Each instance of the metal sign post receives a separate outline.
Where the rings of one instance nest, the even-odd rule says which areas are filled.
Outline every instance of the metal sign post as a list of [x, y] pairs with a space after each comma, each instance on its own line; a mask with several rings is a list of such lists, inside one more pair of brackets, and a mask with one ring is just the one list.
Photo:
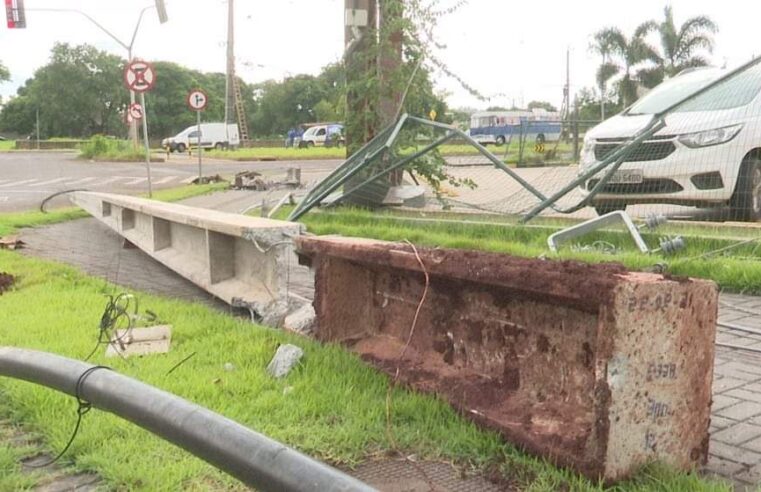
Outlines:
[[208, 98], [204, 91], [197, 89], [189, 91], [187, 98], [187, 103], [191, 110], [195, 110], [197, 115], [197, 126], [198, 166], [198, 183], [201, 184], [202, 176], [202, 148], [201, 141], [202, 137], [201, 124], [201, 113], [205, 108], [208, 102]]
[[[152, 185], [150, 161], [150, 148], [148, 136], [147, 117], [145, 98], [144, 94], [154, 87], [156, 79], [155, 71], [149, 63], [139, 60], [132, 60], [125, 66], [124, 77], [125, 85], [132, 91], [139, 93], [141, 100], [140, 105], [142, 112], [142, 123], [145, 148], [146, 166], [148, 186], [148, 196], [152, 199]], [[134, 105], [131, 105], [129, 109], [130, 116], [134, 119], [138, 111]]]
[[[141, 118], [142, 122], [143, 135], [145, 147], [146, 163], [147, 178], [148, 186], [148, 194], [149, 198], [152, 198], [152, 181], [151, 177], [150, 154], [149, 140], [148, 135], [147, 118], [145, 115]], [[145, 106], [145, 92], [140, 93], [141, 104], [144, 109]]]

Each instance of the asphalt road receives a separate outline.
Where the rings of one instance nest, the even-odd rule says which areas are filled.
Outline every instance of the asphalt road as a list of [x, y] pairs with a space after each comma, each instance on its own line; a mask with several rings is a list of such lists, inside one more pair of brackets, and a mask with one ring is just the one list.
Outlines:
[[[146, 167], [144, 163], [112, 163], [94, 162], [78, 159], [74, 153], [0, 152], [0, 212], [6, 212], [36, 209], [44, 198], [56, 192], [77, 188], [99, 191], [133, 195], [147, 192], [147, 182]], [[246, 163], [206, 160], [203, 165], [203, 175], [219, 174], [228, 178], [241, 171], [255, 170], [273, 179], [284, 174], [289, 167], [300, 167], [302, 171], [302, 182], [308, 183], [324, 176], [340, 164], [341, 160], [254, 162]], [[198, 175], [197, 159], [172, 154], [169, 162], [151, 164], [153, 190], [177, 187], [190, 182]], [[50, 207], [65, 205], [69, 202], [62, 197], [51, 200]]]
[[[54, 152], [0, 152], [0, 213], [36, 209], [44, 198], [59, 191], [77, 189], [136, 195], [147, 192], [147, 181], [145, 163], [115, 163], [95, 162], [78, 159], [74, 153]], [[455, 199], [482, 206], [490, 210], [512, 214], [525, 212], [536, 204], [536, 200], [503, 172], [488, 165], [464, 166], [453, 157], [450, 172], [457, 177], [472, 179], [477, 185], [476, 189], [458, 188]], [[285, 176], [287, 168], [296, 167], [302, 168], [302, 183], [308, 185], [321, 179], [341, 164], [341, 160], [311, 160], [260, 162], [241, 162], [205, 159], [203, 166], [203, 175], [219, 174], [228, 179], [243, 170], [256, 170], [274, 181]], [[177, 187], [191, 182], [198, 175], [197, 158], [171, 153], [170, 161], [162, 163], [151, 163], [153, 190]], [[726, 220], [727, 216], [725, 209], [699, 209], [669, 205], [638, 205], [626, 209], [633, 218], [641, 218], [653, 212], [684, 220]], [[548, 194], [558, 190], [573, 179], [576, 171], [571, 167], [527, 168], [516, 170], [524, 178]], [[597, 214], [590, 208], [584, 208], [571, 216], [582, 219], [594, 218]], [[48, 204], [48, 208], [69, 205], [64, 195], [56, 198]], [[473, 164], [481, 159], [477, 157], [459, 158]], [[574, 191], [569, 198], [574, 203], [582, 197]], [[557, 215], [548, 210], [544, 215]]]

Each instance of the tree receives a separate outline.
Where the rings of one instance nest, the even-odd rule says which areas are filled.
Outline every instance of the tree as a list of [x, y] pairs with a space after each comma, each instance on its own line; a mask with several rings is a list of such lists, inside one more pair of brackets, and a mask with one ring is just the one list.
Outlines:
[[6, 66], [1, 62], [0, 63], [0, 82], [9, 81], [10, 79], [10, 73]]
[[673, 76], [687, 68], [708, 65], [708, 60], [698, 52], [704, 50], [711, 54], [714, 46], [712, 35], [718, 31], [718, 26], [713, 20], [706, 16], [699, 16], [688, 19], [677, 30], [673, 16], [673, 10], [671, 6], [666, 6], [664, 10], [664, 19], [658, 26], [658, 31], [661, 39], [662, 55], [658, 60], [661, 71], [661, 79], [665, 76]]
[[123, 88], [122, 77], [123, 60], [89, 45], [72, 46], [59, 43], [53, 47], [49, 63], [36, 71], [33, 78], [28, 80], [18, 91], [18, 95], [5, 106], [0, 117], [0, 127], [22, 133], [30, 133], [34, 127], [34, 118], [29, 118], [39, 109], [42, 134], [49, 136], [85, 137], [95, 133], [112, 134], [123, 134], [122, 115], [128, 101], [128, 92]]
[[595, 34], [592, 49], [603, 57], [603, 61], [597, 72], [597, 84], [605, 95], [607, 82], [617, 75], [622, 75], [617, 84], [619, 98], [625, 108], [637, 99], [637, 87], [638, 83], [649, 76], [652, 66], [642, 66], [648, 62], [657, 63], [660, 58], [655, 49], [647, 43], [646, 37], [658, 27], [654, 21], [648, 21], [638, 26], [630, 38], [625, 35], [620, 29], [614, 27], [601, 30]]
[[539, 109], [543, 109], [549, 112], [557, 112], [557, 108], [550, 103], [546, 101], [530, 101], [527, 107], [530, 111], [535, 108]]

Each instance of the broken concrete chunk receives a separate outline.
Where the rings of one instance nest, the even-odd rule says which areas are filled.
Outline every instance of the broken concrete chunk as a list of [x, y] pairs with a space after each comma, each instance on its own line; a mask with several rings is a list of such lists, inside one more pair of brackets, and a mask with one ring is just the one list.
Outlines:
[[307, 303], [287, 316], [285, 319], [284, 327], [288, 330], [305, 335], [312, 333], [316, 315], [313, 305], [311, 303]]
[[25, 243], [18, 238], [15, 234], [14, 236], [0, 237], [0, 249], [5, 249], [14, 250], [22, 248], [25, 246]]
[[120, 356], [126, 358], [133, 356], [140, 356], [144, 355], [166, 353], [169, 351], [171, 343], [171, 325], [161, 325], [152, 327], [140, 328], [136, 328], [125, 330], [117, 330], [111, 338], [106, 353], [106, 357], [113, 357]]
[[[611, 482], [628, 477], [648, 462], [659, 461], [680, 470], [691, 470], [707, 462], [718, 291], [712, 282], [628, 271], [622, 266], [520, 258], [487, 252], [428, 248], [356, 238], [297, 237], [297, 252], [310, 263], [315, 272], [316, 339], [343, 343], [371, 364], [415, 389], [436, 394], [469, 418], [496, 431], [525, 450], [589, 476]], [[409, 338], [411, 320], [418, 319], [413, 337]], [[432, 280], [427, 286], [425, 272]]]
[[304, 354], [303, 350], [295, 345], [287, 344], [280, 346], [267, 368], [267, 372], [272, 376], [276, 378], [281, 378], [286, 376], [296, 365], [300, 361]]

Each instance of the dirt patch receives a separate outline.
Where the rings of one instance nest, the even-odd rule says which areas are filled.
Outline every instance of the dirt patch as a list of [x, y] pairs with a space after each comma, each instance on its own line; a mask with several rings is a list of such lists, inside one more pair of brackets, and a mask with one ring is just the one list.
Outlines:
[[15, 281], [15, 277], [9, 274], [4, 272], [0, 272], [0, 296], [4, 292], [10, 289]]

